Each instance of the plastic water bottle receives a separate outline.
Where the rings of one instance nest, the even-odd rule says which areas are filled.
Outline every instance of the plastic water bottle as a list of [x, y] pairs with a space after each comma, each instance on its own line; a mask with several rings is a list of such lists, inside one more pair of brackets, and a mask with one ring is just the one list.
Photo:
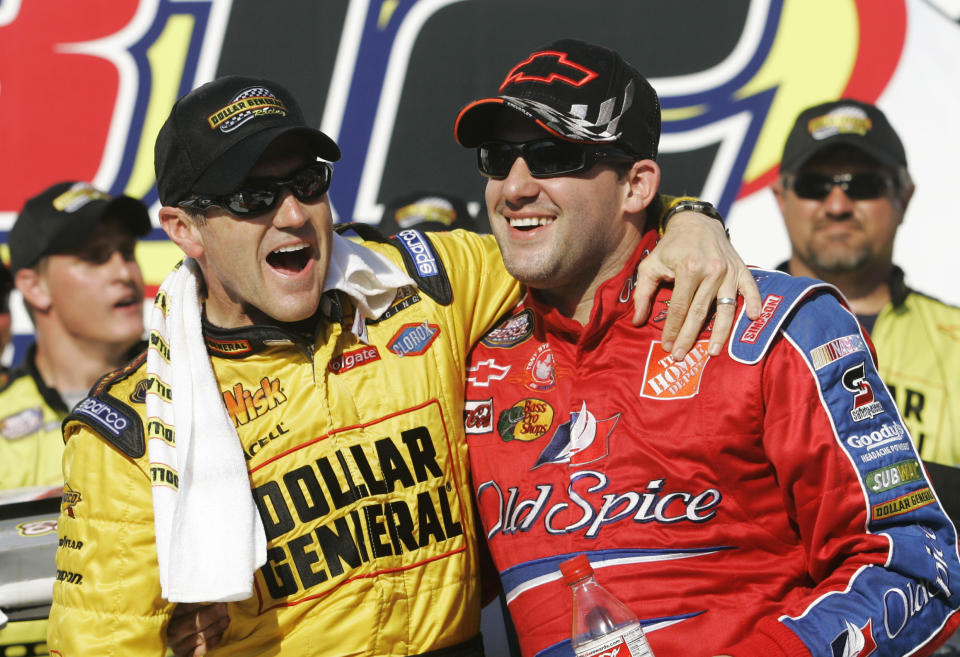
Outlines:
[[577, 657], [654, 657], [637, 617], [629, 608], [595, 580], [594, 572], [586, 555], [581, 554], [561, 564], [560, 569], [566, 584], [570, 586], [572, 593], [572, 645]]

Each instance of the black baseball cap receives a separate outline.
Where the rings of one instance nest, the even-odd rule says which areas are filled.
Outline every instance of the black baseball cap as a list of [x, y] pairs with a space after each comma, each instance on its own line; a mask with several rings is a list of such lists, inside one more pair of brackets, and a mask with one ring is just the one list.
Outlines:
[[307, 124], [299, 105], [291, 93], [279, 84], [268, 80], [237, 76], [225, 76], [207, 83], [189, 92], [175, 103], [169, 116], [161, 128], [155, 144], [155, 167], [159, 200], [165, 205], [174, 205], [197, 193], [214, 195], [225, 194], [236, 190], [265, 150], [279, 137], [294, 133], [322, 159], [333, 162], [341, 157], [340, 149], [330, 137]]
[[907, 167], [906, 155], [902, 142], [883, 112], [874, 105], [850, 99], [842, 99], [809, 107], [800, 113], [786, 141], [780, 167], [782, 172], [789, 173], [797, 171], [817, 153], [828, 147], [843, 144], [855, 147], [882, 165], [893, 170]]
[[443, 232], [462, 228], [479, 233], [477, 222], [469, 211], [466, 202], [462, 198], [441, 192], [416, 191], [392, 198], [386, 205], [378, 228], [384, 235], [392, 235], [409, 228], [425, 231]]
[[92, 233], [97, 224], [109, 214], [121, 218], [137, 238], [150, 232], [151, 224], [147, 209], [141, 201], [129, 196], [113, 197], [85, 182], [68, 181], [55, 184], [27, 201], [22, 209], [8, 235], [12, 275], [21, 269], [34, 266], [42, 256], [59, 253], [72, 249], [87, 239]]
[[454, 129], [457, 142], [470, 149], [495, 137], [496, 118], [502, 111], [514, 111], [533, 120], [550, 133], [569, 141], [618, 144], [641, 158], [656, 159], [661, 127], [661, 114], [658, 96], [647, 80], [614, 50], [573, 39], [561, 39], [539, 48], [517, 64], [508, 72], [495, 97], [474, 101], [460, 111]]

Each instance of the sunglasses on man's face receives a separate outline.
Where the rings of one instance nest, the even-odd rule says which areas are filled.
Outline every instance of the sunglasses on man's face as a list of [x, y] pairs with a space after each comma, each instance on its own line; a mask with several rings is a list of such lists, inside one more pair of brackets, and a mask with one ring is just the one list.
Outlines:
[[273, 210], [282, 198], [284, 189], [288, 187], [297, 199], [303, 201], [311, 201], [319, 198], [329, 189], [332, 175], [332, 166], [326, 162], [313, 162], [299, 169], [286, 179], [272, 178], [257, 179], [244, 182], [238, 190], [224, 195], [198, 195], [177, 204], [181, 207], [203, 211], [212, 206], [217, 206], [240, 218], [253, 217]]
[[543, 178], [578, 173], [589, 169], [602, 160], [630, 162], [640, 158], [630, 153], [612, 146], [576, 143], [552, 138], [546, 138], [520, 143], [493, 141], [483, 143], [477, 149], [478, 168], [483, 175], [497, 180], [506, 178], [517, 158], [522, 157], [531, 175], [537, 178]]
[[890, 176], [874, 172], [861, 172], [863, 173], [841, 174], [832, 176], [814, 173], [801, 173], [793, 177], [789, 186], [799, 198], [813, 200], [823, 200], [830, 194], [834, 186], [839, 186], [851, 200], [864, 200], [881, 198], [889, 189], [895, 189], [896, 183]]

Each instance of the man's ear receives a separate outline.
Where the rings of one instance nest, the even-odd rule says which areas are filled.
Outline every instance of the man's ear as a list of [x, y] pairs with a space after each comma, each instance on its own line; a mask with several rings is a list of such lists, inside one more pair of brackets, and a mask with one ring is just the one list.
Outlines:
[[785, 216], [785, 198], [786, 189], [783, 183], [783, 176], [778, 176], [770, 186], [770, 188], [780, 209], [781, 214]]
[[161, 226], [171, 240], [180, 247], [187, 256], [196, 259], [202, 256], [205, 251], [202, 234], [195, 219], [190, 216], [187, 212], [180, 208], [171, 206], [162, 206], [159, 212], [159, 218]]
[[21, 293], [25, 302], [37, 312], [44, 313], [50, 309], [52, 301], [47, 278], [34, 268], [24, 268], [16, 272], [15, 279], [15, 286]]
[[657, 163], [649, 159], [635, 161], [627, 174], [628, 189], [624, 209], [629, 213], [639, 212], [647, 208], [656, 196], [660, 185], [661, 172]]

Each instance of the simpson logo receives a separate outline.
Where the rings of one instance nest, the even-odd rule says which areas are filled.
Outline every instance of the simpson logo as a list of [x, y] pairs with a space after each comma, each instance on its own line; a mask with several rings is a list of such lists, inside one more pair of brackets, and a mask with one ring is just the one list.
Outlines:
[[850, 412], [851, 417], [854, 422], [858, 422], [870, 419], [884, 411], [883, 407], [880, 402], [875, 401], [872, 386], [866, 381], [865, 368], [865, 362], [860, 363], [846, 370], [841, 377], [841, 382], [844, 388], [853, 395], [853, 407]]
[[85, 416], [95, 421], [98, 427], [104, 428], [115, 437], [119, 438], [121, 434], [130, 424], [129, 420], [111, 406], [94, 398], [88, 397], [78, 404], [74, 409], [73, 413]]
[[518, 314], [508, 318], [489, 331], [481, 340], [484, 345], [494, 348], [506, 348], [514, 346], [522, 342], [531, 336], [533, 332], [533, 318], [532, 311], [528, 309]]
[[929, 487], [925, 487], [917, 491], [902, 496], [889, 501], [873, 505], [872, 508], [872, 514], [874, 519], [879, 520], [904, 514], [935, 502], [935, 498], [932, 491]]
[[42, 429], [44, 425], [42, 412], [41, 408], [29, 408], [4, 418], [0, 422], [0, 433], [6, 440], [16, 440], [32, 434]]
[[620, 412], [604, 420], [597, 420], [593, 413], [588, 410], [584, 401], [579, 412], [571, 412], [569, 421], [559, 426], [538, 458], [533, 468], [548, 464], [556, 464], [565, 463], [572, 467], [588, 464], [606, 457], [609, 451], [609, 439], [620, 418]]
[[504, 379], [511, 369], [511, 366], [500, 366], [492, 359], [488, 359], [483, 361], [479, 361], [471, 365], [468, 369], [467, 381], [471, 384], [478, 387], [489, 387], [491, 381], [499, 381]]
[[71, 488], [69, 484], [65, 482], [61, 499], [61, 512], [66, 513], [70, 518], [75, 518], [74, 507], [82, 501], [82, 497], [80, 492]]
[[222, 341], [207, 337], [205, 338], [207, 349], [217, 354], [231, 356], [237, 356], [246, 354], [252, 352], [252, 344], [247, 340]]
[[523, 441], [532, 441], [545, 434], [552, 425], [554, 413], [553, 408], [545, 401], [538, 399], [525, 399], [517, 402], [511, 407], [501, 412], [497, 425], [497, 431], [504, 441], [518, 440]]
[[879, 469], [869, 472], [866, 476], [866, 483], [871, 492], [878, 493], [886, 491], [904, 484], [920, 481], [923, 476], [918, 462], [914, 459], [910, 459]]
[[751, 344], [756, 342], [763, 330], [772, 318], [776, 310], [782, 301], [784, 297], [770, 294], [764, 300], [761, 315], [758, 319], [751, 322], [740, 337], [739, 342]]
[[537, 391], [544, 391], [553, 388], [555, 384], [554, 356], [548, 344], [541, 344], [526, 365], [526, 369], [531, 381], [527, 383], [527, 387]]
[[481, 434], [490, 433], [493, 429], [493, 397], [486, 400], [477, 401], [465, 400], [464, 419], [465, 432], [468, 434]]
[[698, 394], [700, 384], [705, 367], [710, 358], [707, 350], [708, 340], [699, 340], [682, 361], [675, 361], [670, 354], [664, 351], [659, 341], [654, 341], [649, 348], [640, 396], [658, 400], [691, 398]]
[[858, 627], [849, 621], [845, 620], [846, 629], [834, 638], [830, 643], [831, 657], [867, 657], [876, 653], [877, 645], [872, 632], [872, 618], [862, 627]]
[[245, 123], [258, 116], [273, 115], [286, 116], [287, 109], [281, 100], [271, 91], [264, 87], [257, 86], [245, 89], [235, 96], [228, 105], [216, 111], [207, 118], [210, 129], [219, 129], [226, 133], [235, 130]]
[[328, 370], [334, 374], [339, 374], [380, 359], [379, 350], [374, 346], [367, 346], [356, 350], [344, 353], [332, 359], [328, 365]]
[[414, 230], [403, 230], [397, 234], [400, 242], [413, 259], [418, 272], [422, 277], [432, 277], [439, 275], [439, 268], [437, 264], [436, 257], [431, 247], [424, 237], [422, 233]]
[[819, 370], [847, 355], [861, 351], [866, 351], [865, 345], [862, 339], [859, 335], [848, 335], [831, 341], [813, 349], [810, 352], [811, 360], [815, 370]]
[[429, 348], [440, 332], [439, 325], [424, 323], [405, 324], [394, 336], [388, 344], [388, 350], [399, 356], [414, 356], [423, 354]]
[[555, 51], [542, 51], [533, 54], [526, 60], [518, 64], [510, 70], [500, 87], [500, 91], [510, 84], [525, 82], [537, 82], [548, 84], [559, 82], [576, 87], [581, 87], [596, 78], [598, 74], [593, 70], [569, 60], [566, 53]]

